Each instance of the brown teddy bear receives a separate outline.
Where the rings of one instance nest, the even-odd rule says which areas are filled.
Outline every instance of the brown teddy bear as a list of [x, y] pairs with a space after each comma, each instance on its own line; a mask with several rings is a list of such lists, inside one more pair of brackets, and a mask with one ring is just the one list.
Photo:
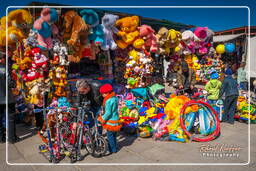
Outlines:
[[137, 16], [130, 16], [132, 17], [127, 17], [117, 20], [116, 23], [117, 28], [119, 28], [117, 35], [121, 37], [121, 39], [116, 41], [117, 45], [122, 49], [125, 49], [128, 45], [133, 44], [133, 43], [139, 35], [139, 30], [138, 32], [137, 28], [139, 24], [139, 17]]

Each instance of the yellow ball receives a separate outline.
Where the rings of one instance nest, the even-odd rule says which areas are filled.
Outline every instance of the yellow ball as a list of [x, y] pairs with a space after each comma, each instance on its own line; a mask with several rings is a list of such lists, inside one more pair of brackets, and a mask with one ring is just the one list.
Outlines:
[[223, 44], [219, 44], [216, 48], [216, 52], [219, 54], [223, 54], [225, 51], [225, 45]]

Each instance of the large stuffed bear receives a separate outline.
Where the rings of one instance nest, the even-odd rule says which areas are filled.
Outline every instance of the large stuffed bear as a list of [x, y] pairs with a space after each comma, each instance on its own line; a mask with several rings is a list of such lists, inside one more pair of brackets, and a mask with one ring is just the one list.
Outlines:
[[139, 27], [138, 26], [139, 31], [139, 35], [142, 39], [143, 37], [144, 42], [144, 46], [146, 49], [149, 48], [151, 52], [156, 52], [157, 50], [157, 40], [155, 34], [154, 35], [155, 31], [151, 28], [152, 27], [147, 25], [143, 25]]
[[[31, 26], [32, 22], [32, 17], [28, 10], [18, 9], [10, 12], [7, 17], [8, 19], [8, 24], [7, 22], [8, 28], [8, 38], [7, 36], [8, 42], [8, 46], [15, 45], [17, 41], [18, 42], [21, 42], [25, 37], [26, 30]], [[6, 44], [6, 16], [5, 16], [1, 18], [0, 33], [0, 46], [5, 46]]]
[[115, 23], [119, 16], [111, 14], [105, 14], [102, 19], [102, 24], [104, 35], [104, 44], [101, 46], [103, 50], [109, 50], [109, 49], [114, 50], [118, 47], [117, 46], [113, 38], [113, 33], [117, 33], [118, 31], [116, 27], [115, 28]]
[[58, 29], [56, 25], [54, 24], [53, 24], [58, 18], [58, 14], [56, 10], [52, 8], [44, 8], [41, 12], [41, 16], [35, 21], [33, 26], [34, 28], [34, 30], [36, 30], [38, 34], [37, 39], [38, 43], [38, 47], [39, 47], [44, 50], [52, 48], [53, 45], [52, 40], [52, 34], [58, 34]]
[[[78, 46], [81, 44], [79, 43], [84, 43], [82, 42], [80, 42], [80, 37], [83, 35], [81, 34], [88, 35], [89, 29], [85, 22], [75, 11], [71, 10], [64, 14], [64, 23], [65, 33], [70, 35], [68, 37], [69, 40], [67, 40], [68, 45], [74, 46]], [[87, 40], [86, 43], [88, 43]]]
[[166, 47], [165, 45], [167, 40], [168, 30], [167, 28], [163, 27], [161, 27], [156, 35], [158, 46], [159, 47], [158, 51], [159, 49], [158, 53], [160, 54], [164, 54], [168, 53], [166, 51]]
[[130, 16], [132, 17], [127, 17], [120, 19], [116, 21], [116, 25], [119, 29], [117, 35], [121, 37], [121, 39], [116, 41], [117, 45], [122, 49], [124, 49], [129, 45], [133, 44], [133, 43], [139, 35], [139, 30], [138, 32], [137, 28], [139, 24], [139, 17], [137, 16]]
[[88, 38], [89, 40], [94, 42], [95, 45], [102, 45], [104, 42], [104, 34], [102, 25], [99, 24], [99, 18], [98, 14], [94, 11], [90, 9], [83, 9], [80, 13], [82, 16], [82, 18], [89, 27], [90, 28]]

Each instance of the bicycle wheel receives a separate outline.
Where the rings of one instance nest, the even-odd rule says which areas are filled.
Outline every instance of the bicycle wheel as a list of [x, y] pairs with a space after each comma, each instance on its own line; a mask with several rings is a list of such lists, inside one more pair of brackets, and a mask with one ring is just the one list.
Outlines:
[[60, 142], [61, 148], [61, 149], [65, 149], [63, 150], [70, 152], [72, 150], [72, 146], [71, 142], [72, 132], [69, 127], [68, 125], [61, 125], [60, 128], [60, 138], [61, 144]]
[[[214, 109], [208, 104], [204, 102], [200, 101], [194, 101], [192, 100], [186, 103], [185, 103], [181, 110], [180, 123], [181, 127], [185, 133], [192, 141], [205, 142], [210, 141], [215, 139], [219, 136], [220, 132], [220, 122], [218, 116], [218, 115]], [[193, 105], [198, 105], [198, 110], [194, 116], [191, 116], [191, 113], [185, 113], [186, 109]]]
[[95, 149], [93, 154], [91, 155], [95, 157], [100, 157], [105, 155], [107, 151], [108, 145], [107, 141], [106, 140], [103, 136], [97, 136], [94, 140]]
[[86, 132], [84, 135], [84, 141], [83, 142], [86, 149], [88, 153], [92, 155], [94, 153], [95, 149], [94, 142], [93, 143], [93, 138], [90, 132]]

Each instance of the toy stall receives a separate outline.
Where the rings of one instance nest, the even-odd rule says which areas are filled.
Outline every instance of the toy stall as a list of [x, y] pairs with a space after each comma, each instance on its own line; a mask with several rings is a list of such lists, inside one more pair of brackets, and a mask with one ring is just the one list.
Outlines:
[[[8, 28], [1, 24], [0, 45], [3, 49], [8, 45], [8, 60], [10, 73], [17, 86], [12, 92], [18, 99], [23, 98], [27, 106], [33, 111], [54, 110], [45, 115], [45, 122], [50, 122], [50, 141], [43, 138], [43, 142], [52, 142], [51, 147], [59, 141], [56, 131], [58, 127], [56, 121], [52, 115], [57, 108], [66, 107], [66, 110], [72, 110], [72, 98], [78, 95], [74, 84], [80, 78], [96, 79], [103, 84], [108, 83], [113, 85], [119, 100], [119, 113], [123, 132], [137, 135], [143, 138], [153, 137], [154, 140], [183, 142], [196, 141], [204, 142], [216, 139], [220, 132], [220, 116], [222, 112], [221, 107], [208, 105], [202, 89], [194, 95], [180, 95], [174, 92], [170, 94], [165, 94], [163, 61], [169, 62], [168, 71], [181, 70], [181, 58], [185, 60], [190, 68], [196, 72], [196, 81], [203, 83], [208, 81], [212, 72], [222, 73], [224, 67], [221, 56], [228, 47], [220, 44], [215, 50], [212, 43], [213, 31], [206, 27], [198, 27], [182, 31], [171, 28], [148, 25], [149, 21], [135, 15], [119, 15], [99, 9], [37, 8], [34, 9], [17, 9], [10, 11], [6, 17], [1, 18], [1, 23], [7, 22]], [[71, 123], [65, 118], [67, 111], [63, 111], [59, 124]], [[40, 132], [41, 139], [46, 130], [45, 126]], [[239, 109], [244, 106], [241, 98]]]

